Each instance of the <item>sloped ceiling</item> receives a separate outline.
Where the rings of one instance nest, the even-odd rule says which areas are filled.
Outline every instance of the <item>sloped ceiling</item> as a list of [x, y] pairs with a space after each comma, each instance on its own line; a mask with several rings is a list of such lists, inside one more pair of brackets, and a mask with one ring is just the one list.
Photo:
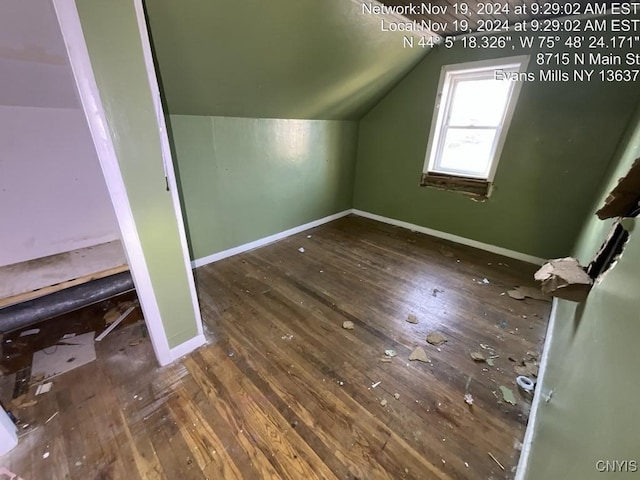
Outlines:
[[61, 33], [50, 1], [28, 0], [1, 0], [0, 5], [0, 105], [13, 106], [60, 108], [79, 108], [79, 104], [75, 91], [74, 82]]
[[350, 0], [145, 0], [148, 20], [162, 84], [169, 113], [200, 115], [265, 118], [326, 119], [359, 119], [428, 51], [420, 47], [403, 48], [403, 33], [381, 31], [381, 17], [364, 12], [361, 2]]

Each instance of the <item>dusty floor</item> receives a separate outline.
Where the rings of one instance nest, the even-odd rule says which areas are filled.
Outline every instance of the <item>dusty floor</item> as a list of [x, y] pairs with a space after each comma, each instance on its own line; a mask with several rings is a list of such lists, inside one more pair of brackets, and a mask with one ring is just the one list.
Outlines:
[[[141, 323], [122, 326], [96, 347], [98, 360], [52, 379], [52, 390], [36, 397], [33, 384], [13, 412], [30, 426], [22, 430], [18, 447], [0, 459], [0, 464], [26, 479], [131, 479], [334, 478], [347, 479], [512, 478], [531, 402], [519, 392], [514, 380], [518, 373], [535, 373], [551, 303], [533, 299], [515, 300], [505, 293], [519, 285], [532, 286], [535, 266], [359, 218], [349, 217], [196, 270], [196, 281], [211, 343], [167, 368], [158, 368]], [[0, 397], [9, 409], [17, 375], [5, 374], [0, 385]], [[431, 362], [409, 361], [416, 347], [421, 347]], [[427, 334], [437, 332], [448, 341], [438, 346], [427, 343]], [[353, 329], [343, 328], [344, 322], [352, 322]]]

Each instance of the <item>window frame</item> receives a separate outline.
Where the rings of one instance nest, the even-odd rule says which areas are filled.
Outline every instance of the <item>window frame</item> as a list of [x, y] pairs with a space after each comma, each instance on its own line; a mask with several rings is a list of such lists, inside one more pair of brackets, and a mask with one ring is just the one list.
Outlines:
[[[430, 185], [446, 189], [448, 183], [461, 185], [457, 180], [475, 183], [485, 183], [487, 187], [483, 197], [488, 195], [489, 185], [493, 182], [504, 144], [518, 99], [523, 82], [519, 80], [513, 81], [507, 100], [506, 107], [501, 120], [497, 127], [476, 127], [474, 128], [495, 130], [496, 134], [493, 142], [488, 169], [481, 175], [474, 172], [459, 170], [439, 168], [438, 164], [444, 147], [444, 140], [450, 126], [445, 123], [450, 112], [454, 97], [450, 92], [455, 90], [456, 82], [478, 78], [486, 78], [486, 74], [498, 70], [504, 70], [520, 74], [527, 71], [530, 56], [523, 55], [472, 62], [444, 65], [441, 70], [429, 137], [423, 170], [422, 185]], [[430, 177], [435, 177], [437, 181], [433, 183]], [[464, 186], [461, 188], [451, 188], [457, 190], [465, 190]], [[469, 193], [479, 194], [477, 190]], [[453, 128], [467, 128], [458, 126]]]

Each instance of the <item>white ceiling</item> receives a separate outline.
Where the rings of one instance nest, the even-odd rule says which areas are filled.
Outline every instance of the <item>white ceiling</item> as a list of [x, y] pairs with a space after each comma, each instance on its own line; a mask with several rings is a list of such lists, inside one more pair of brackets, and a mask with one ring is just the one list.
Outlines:
[[64, 44], [50, 0], [0, 0], [0, 105], [57, 108], [80, 108]]

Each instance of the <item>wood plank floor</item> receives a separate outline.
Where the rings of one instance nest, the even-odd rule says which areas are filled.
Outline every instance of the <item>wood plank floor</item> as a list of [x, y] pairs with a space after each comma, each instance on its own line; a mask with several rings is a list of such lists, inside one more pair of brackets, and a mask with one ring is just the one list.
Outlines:
[[[149, 341], [131, 347], [131, 338], [141, 337], [136, 325], [115, 331], [97, 347], [98, 361], [54, 379], [54, 388], [33, 406], [19, 411], [19, 417], [37, 427], [23, 436], [17, 448], [0, 459], [0, 464], [28, 480], [41, 478], [106, 479], [492, 479], [513, 478], [530, 404], [516, 389], [514, 367], [530, 353], [540, 354], [551, 303], [529, 299], [519, 301], [502, 294], [517, 285], [534, 286], [532, 275], [537, 267], [357, 217], [348, 217], [270, 245], [196, 270], [196, 278], [203, 315], [212, 343], [171, 366], [157, 369]], [[432, 363], [408, 362], [413, 347], [423, 346]], [[448, 341], [437, 348], [424, 340], [434, 330], [444, 335]], [[514, 406], [504, 401], [499, 386], [511, 388], [517, 402]], [[493, 366], [471, 360], [471, 351], [492, 357]], [[389, 348], [397, 352], [390, 362], [382, 360]], [[474, 396], [473, 407], [464, 403], [465, 392]], [[343, 321], [352, 321], [354, 330], [342, 329]], [[417, 325], [405, 321], [410, 313], [418, 318]], [[43, 424], [55, 411], [59, 412], [49, 423]]]

